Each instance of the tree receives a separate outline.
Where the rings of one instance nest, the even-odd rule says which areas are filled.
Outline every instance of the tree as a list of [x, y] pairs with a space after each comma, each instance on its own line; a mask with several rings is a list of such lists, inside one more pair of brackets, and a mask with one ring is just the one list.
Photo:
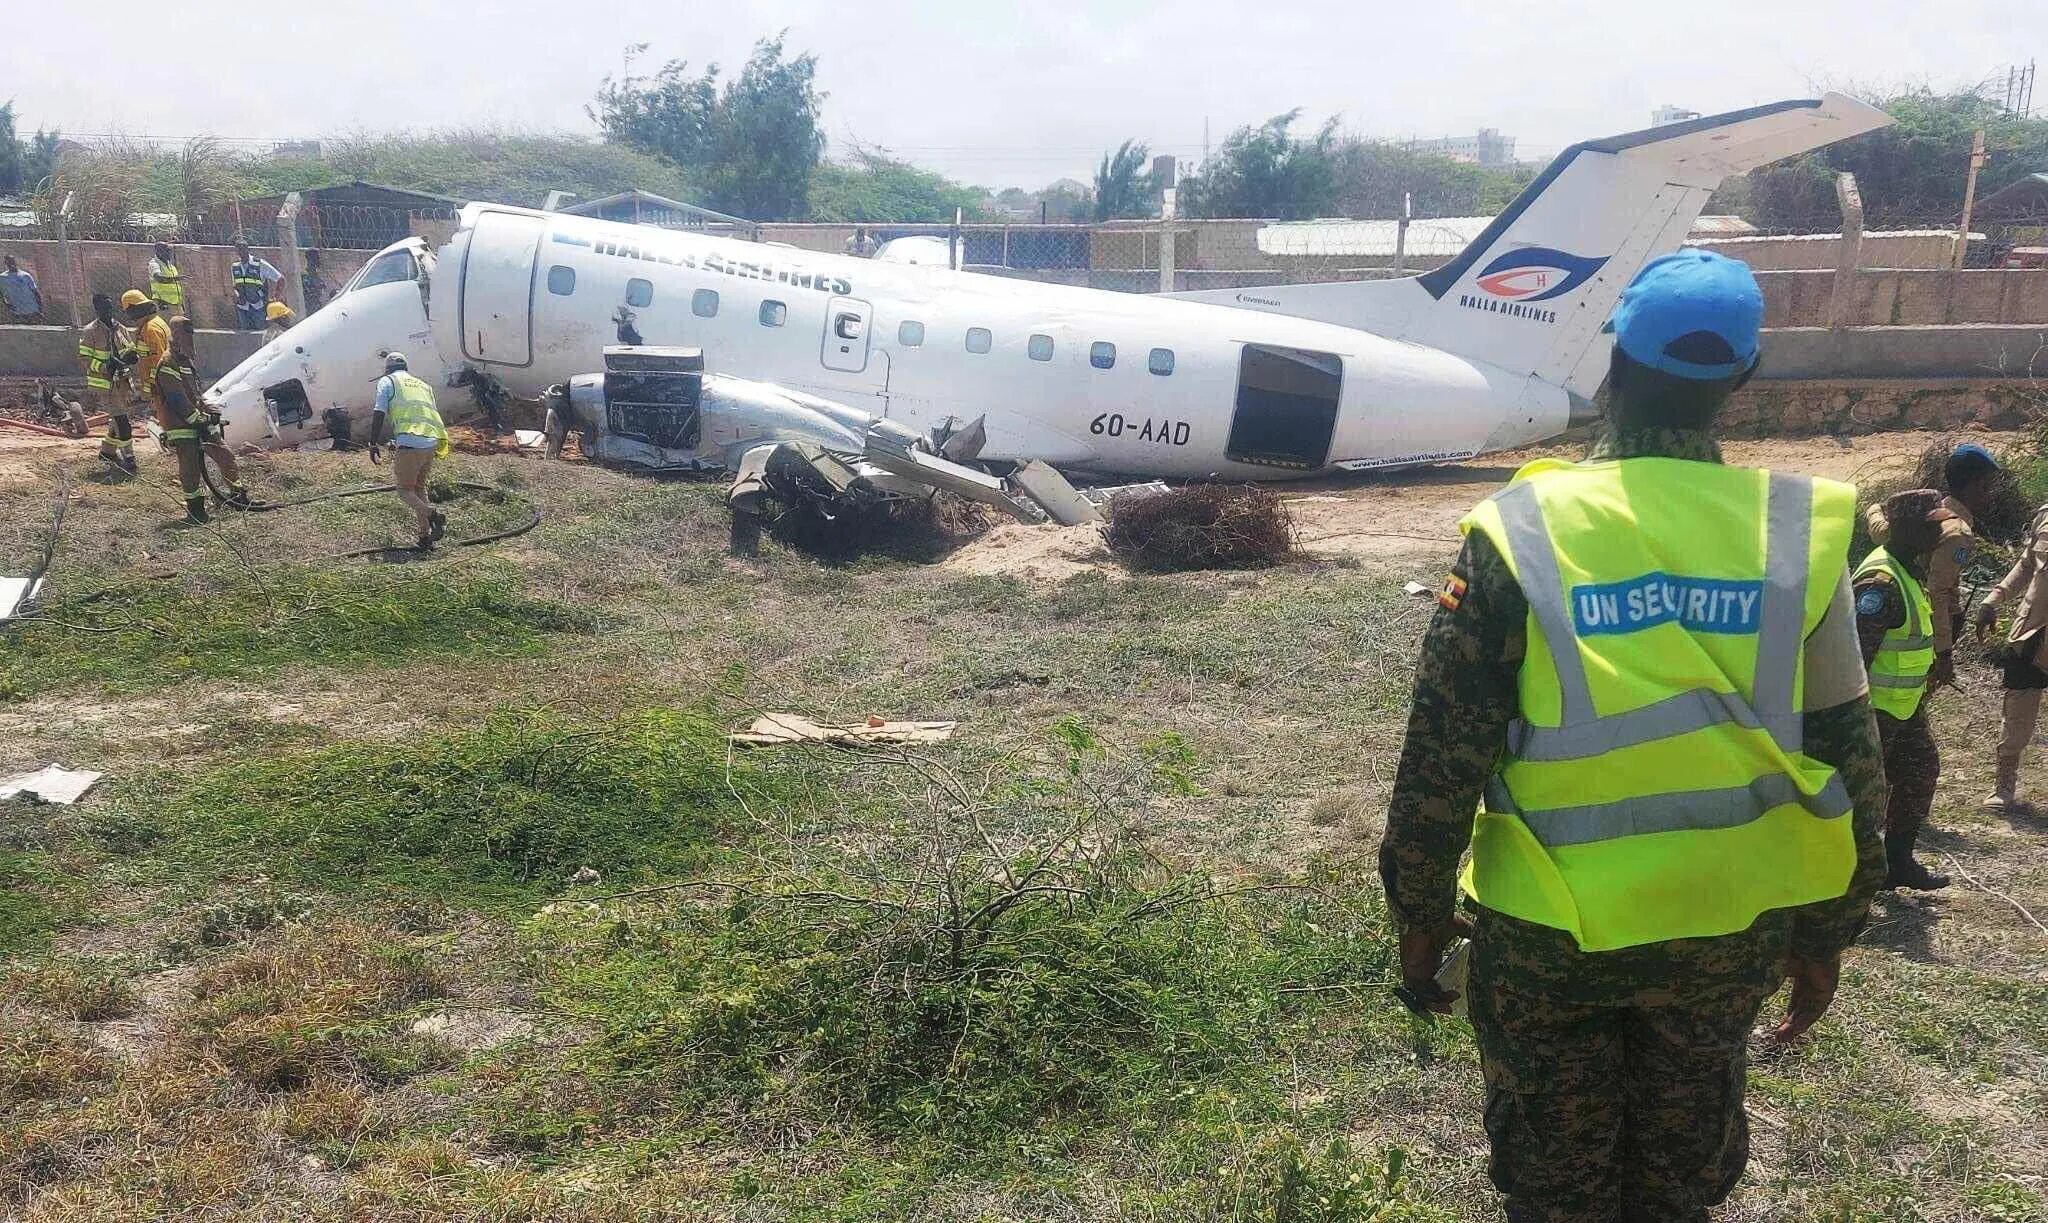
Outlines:
[[984, 193], [877, 152], [860, 151], [849, 164], [826, 163], [818, 167], [811, 181], [808, 209], [810, 218], [821, 221], [854, 222], [904, 221], [951, 222], [957, 208], [973, 218], [977, 213]]
[[1099, 221], [1150, 216], [1153, 212], [1152, 199], [1156, 189], [1147, 167], [1149, 148], [1144, 143], [1125, 140], [1114, 153], [1105, 152], [1095, 177], [1094, 190], [1094, 218]]
[[1198, 217], [1267, 217], [1293, 220], [1327, 215], [1335, 199], [1336, 181], [1333, 153], [1337, 120], [1332, 117], [1308, 140], [1295, 140], [1288, 131], [1301, 112], [1297, 108], [1258, 125], [1239, 129], [1224, 141], [1214, 157], [1182, 184], [1179, 197], [1183, 214]]
[[714, 208], [762, 220], [797, 219], [805, 216], [812, 182], [826, 145], [819, 124], [823, 96], [814, 87], [816, 59], [808, 53], [786, 60], [782, 35], [759, 41], [740, 75], [720, 88], [717, 64], [693, 75], [686, 61], [670, 60], [651, 80], [627, 75], [617, 80], [605, 77], [588, 112], [598, 124], [605, 140], [656, 155], [676, 166], [701, 185], [706, 204]]
[[55, 169], [59, 133], [39, 129], [30, 140], [22, 140], [17, 133], [12, 100], [0, 104], [0, 195], [25, 195], [39, 190]]
[[1389, 218], [1401, 216], [1404, 194], [1412, 197], [1413, 215], [1424, 217], [1497, 215], [1532, 176], [1529, 171], [1483, 167], [1442, 156], [1354, 138], [1341, 141], [1334, 153], [1335, 172], [1334, 211], [1346, 217]]

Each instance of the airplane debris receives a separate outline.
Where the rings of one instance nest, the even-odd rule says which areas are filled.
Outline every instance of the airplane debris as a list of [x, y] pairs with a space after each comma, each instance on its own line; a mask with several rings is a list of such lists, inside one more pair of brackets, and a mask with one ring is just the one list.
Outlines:
[[957, 724], [953, 721], [898, 721], [869, 716], [864, 723], [842, 724], [819, 723], [792, 713], [771, 713], [758, 716], [747, 730], [732, 733], [729, 741], [742, 746], [761, 747], [811, 742], [850, 747], [881, 744], [933, 743], [948, 740]]
[[38, 578], [0, 576], [0, 622], [4, 622], [14, 617], [21, 609], [41, 592], [42, 580]]
[[0, 801], [18, 798], [59, 805], [73, 805], [104, 775], [100, 771], [72, 770], [53, 764], [42, 769], [12, 777], [0, 782]]
[[1436, 593], [1436, 589], [1419, 582], [1411, 580], [1406, 583], [1403, 588], [1404, 593], [1411, 597], [1420, 598], [1433, 598]]

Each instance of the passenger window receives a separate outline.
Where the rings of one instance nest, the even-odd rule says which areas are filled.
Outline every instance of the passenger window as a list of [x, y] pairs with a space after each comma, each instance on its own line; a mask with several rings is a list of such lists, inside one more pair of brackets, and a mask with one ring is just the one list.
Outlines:
[[1175, 355], [1172, 349], [1165, 348], [1154, 348], [1149, 351], [1148, 368], [1153, 375], [1166, 376], [1173, 374], [1175, 363]]
[[992, 345], [992, 334], [987, 328], [969, 328], [966, 334], [965, 347], [969, 353], [984, 354], [990, 352]]
[[786, 321], [787, 308], [784, 302], [770, 300], [764, 300], [759, 307], [759, 323], [767, 327], [783, 327]]
[[925, 338], [925, 326], [921, 321], [906, 320], [899, 324], [899, 344], [904, 347], [921, 347]]
[[1098, 369], [1108, 370], [1114, 367], [1116, 358], [1116, 348], [1112, 342], [1093, 342], [1090, 351], [1090, 361], [1092, 366]]
[[550, 267], [547, 278], [547, 286], [550, 293], [565, 296], [573, 293], [576, 281], [576, 274], [573, 268], [563, 265], [555, 265]]
[[717, 316], [719, 306], [719, 295], [716, 291], [705, 289], [695, 290], [692, 299], [692, 311], [697, 317], [710, 318]]
[[629, 306], [643, 308], [650, 305], [653, 297], [653, 287], [650, 281], [642, 278], [633, 278], [627, 282], [626, 301]]
[[1032, 361], [1049, 362], [1053, 359], [1055, 345], [1052, 337], [1041, 334], [1033, 334], [1028, 338], [1027, 355]]

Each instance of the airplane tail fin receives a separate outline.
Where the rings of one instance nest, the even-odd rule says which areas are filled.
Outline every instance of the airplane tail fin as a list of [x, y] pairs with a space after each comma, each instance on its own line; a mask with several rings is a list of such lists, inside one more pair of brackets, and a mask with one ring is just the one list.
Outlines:
[[1290, 285], [1176, 295], [1316, 319], [1436, 347], [1559, 386], [1581, 399], [1591, 399], [1605, 374], [1608, 354], [1599, 334], [1622, 290], [1646, 262], [1678, 248], [1722, 178], [1885, 126], [1892, 121], [1880, 109], [1832, 92], [1819, 99], [1787, 101], [1579, 144], [1565, 150], [1455, 260], [1433, 271], [1403, 280]]

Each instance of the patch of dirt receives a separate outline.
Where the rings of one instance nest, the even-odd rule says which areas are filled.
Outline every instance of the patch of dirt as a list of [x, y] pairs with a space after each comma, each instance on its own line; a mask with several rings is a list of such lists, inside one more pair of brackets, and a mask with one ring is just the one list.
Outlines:
[[1099, 526], [1054, 527], [1010, 522], [999, 524], [944, 559], [938, 568], [961, 575], [1008, 576], [1033, 585], [1055, 585], [1077, 574], [1103, 569], [1119, 577], [1124, 573], [1110, 555], [1103, 532]]

